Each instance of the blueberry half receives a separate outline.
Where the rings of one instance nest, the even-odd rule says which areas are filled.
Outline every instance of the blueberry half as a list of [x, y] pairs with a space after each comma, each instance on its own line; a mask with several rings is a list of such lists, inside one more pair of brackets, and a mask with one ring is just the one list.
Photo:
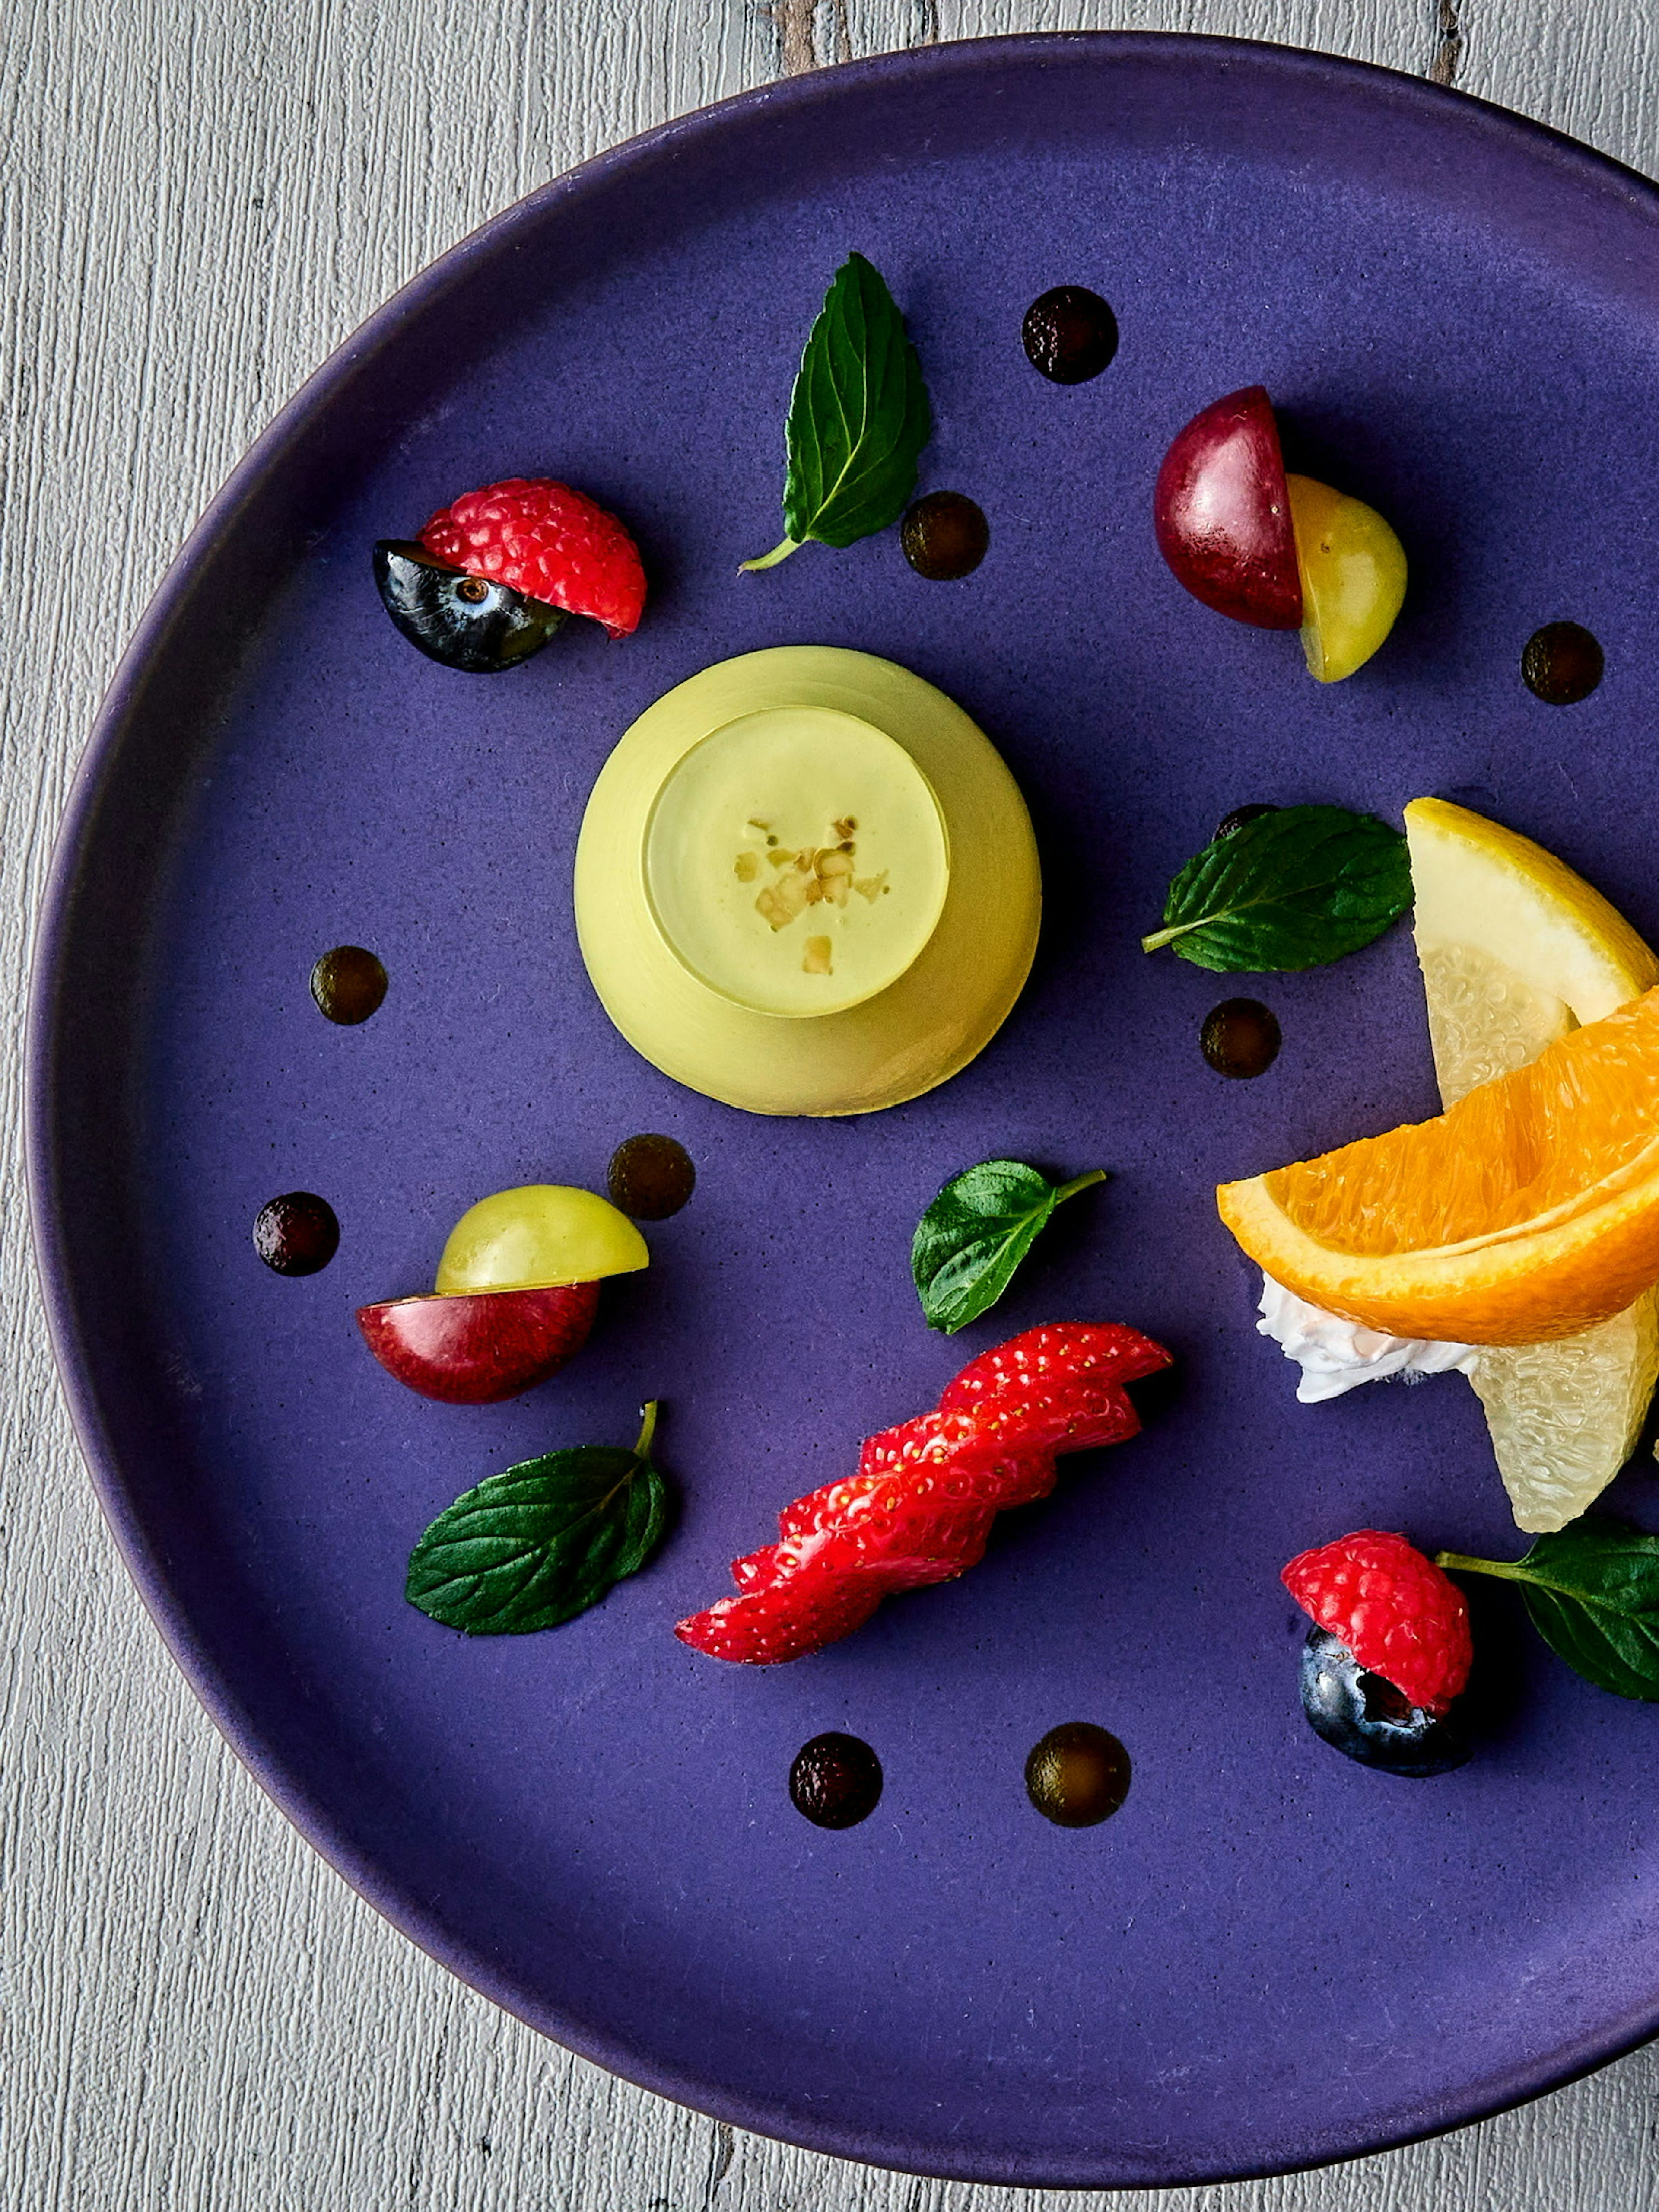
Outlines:
[[1352, 1652], [1331, 1632], [1316, 1626], [1309, 1634], [1300, 1658], [1301, 1704], [1310, 1726], [1326, 1743], [1361, 1764], [1405, 1777], [1425, 1778], [1448, 1771], [1464, 1764], [1471, 1754], [1461, 1729], [1448, 1719], [1437, 1717], [1412, 1705], [1404, 1693], [1383, 1678], [1360, 1667]]
[[374, 548], [374, 574], [381, 599], [398, 629], [425, 654], [447, 666], [467, 672], [500, 672], [523, 661], [542, 647], [566, 618], [563, 611], [489, 580], [476, 577], [437, 559], [416, 541], [379, 541]]

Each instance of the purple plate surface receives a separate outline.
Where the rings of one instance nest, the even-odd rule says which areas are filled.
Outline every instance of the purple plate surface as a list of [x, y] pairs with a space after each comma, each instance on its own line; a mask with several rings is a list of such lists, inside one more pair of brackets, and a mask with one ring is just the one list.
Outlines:
[[[863, 2160], [981, 2180], [1144, 2185], [1256, 2173], [1364, 2151], [1484, 2114], [1607, 2059], [1659, 2026], [1658, 1715], [1589, 1688], [1490, 1607], [1480, 1756], [1431, 1784], [1363, 1772], [1310, 1736], [1295, 1698], [1300, 1620], [1276, 1580], [1291, 1553], [1359, 1524], [1516, 1553], [1474, 1395], [1455, 1380], [1297, 1407], [1290, 1370], [1252, 1333], [1254, 1279], [1214, 1220], [1211, 1184], [1432, 1109], [1420, 993], [1405, 931], [1329, 970], [1265, 981], [1286, 1043], [1265, 1079], [1218, 1079], [1196, 1049], [1221, 980], [1136, 949], [1172, 870], [1241, 801], [1330, 800], [1393, 815], [1414, 793], [1455, 794], [1543, 840], [1659, 938], [1652, 747], [1659, 717], [1659, 593], [1652, 588], [1659, 201], [1649, 185], [1543, 131], [1413, 81], [1279, 49], [1101, 35], [939, 47], [758, 92], [607, 155], [509, 212], [416, 281], [333, 359], [260, 443], [199, 528], [122, 667], [78, 790], [48, 911], [34, 1006], [33, 1159], [37, 1227], [59, 1354], [88, 1458], [137, 1580], [183, 1667], [254, 1773], [351, 1881], [432, 1954], [526, 2021], [633, 2079], [745, 2125]], [[568, 911], [572, 852], [586, 789], [619, 732], [653, 696], [717, 657], [796, 640], [851, 645], [903, 661], [959, 699], [1000, 744], [1032, 805], [1049, 900], [1036, 972], [1006, 1029], [964, 1076], [911, 1107], [850, 1123], [757, 1121], [681, 1091], [630, 1053], [588, 991]], [[754, 1673], [702, 1660], [671, 1636], [793, 1495], [848, 1470], [860, 1435], [923, 1407], [969, 1352], [1054, 1314], [1129, 1319], [1180, 1354], [1137, 1442], [1072, 1466], [1053, 1501], [1006, 1519], [984, 1565], [811, 1662]], [[426, 1285], [447, 1226], [482, 1192], [532, 1178], [598, 1184], [616, 1142], [644, 1128], [680, 1136], [701, 1180], [568, 1375], [506, 1407], [451, 1410], [402, 1392], [366, 1356], [353, 1307]], [[1351, 684], [1314, 687], [1295, 643], [1212, 617], [1173, 585], [1152, 544], [1149, 488], [1168, 436], [1204, 401], [1258, 379], [1281, 405], [1292, 463], [1371, 499], [1400, 528], [1414, 580], [1395, 641]], [[738, 576], [777, 538], [781, 417], [799, 344], [832, 269], [856, 246], [888, 276], [925, 359], [938, 418], [923, 483], [971, 492], [991, 518], [991, 555], [963, 584], [917, 579], [892, 535]], [[367, 551], [465, 488], [520, 471], [568, 477], [635, 525], [655, 586], [644, 627], [620, 647], [586, 624], [501, 680], [452, 675], [407, 647], [377, 605]], [[642, 1396], [660, 1395], [680, 1521], [653, 1565], [579, 1622], [532, 1638], [467, 1641], [404, 1603], [405, 1556], [432, 1514], [486, 1474], [556, 1444], [629, 1438]], [[953, 1343], [923, 1328], [905, 1266], [914, 1219], [947, 1173], [992, 1152], [1115, 1176], [1066, 1210], [1000, 1310]], [[1081, 1833], [1047, 1826], [1020, 1785], [1029, 1745], [1072, 1718], [1113, 1729], [1135, 1761], [1124, 1811]], [[1069, 281], [1103, 291], [1123, 329], [1115, 366], [1073, 390], [1037, 378], [1018, 343], [1030, 299]], [[843, 1834], [810, 1827], [785, 1794], [795, 1747], [826, 1728], [867, 1738], [888, 1776], [878, 1813]], [[305, 1281], [268, 1273], [248, 1237], [261, 1202], [295, 1187], [330, 1198], [344, 1231], [333, 1265]], [[1550, 618], [1586, 623], [1607, 647], [1601, 690], [1563, 712], [1521, 687], [1522, 643]], [[374, 948], [392, 989], [366, 1026], [331, 1027], [307, 994], [313, 958], [342, 941]]]

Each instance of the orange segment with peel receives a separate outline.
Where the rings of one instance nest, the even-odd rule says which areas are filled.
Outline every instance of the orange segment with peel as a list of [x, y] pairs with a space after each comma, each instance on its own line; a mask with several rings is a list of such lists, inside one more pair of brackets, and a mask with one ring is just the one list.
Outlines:
[[1659, 988], [1613, 1012], [1559, 1037], [1530, 1064], [1478, 1087], [1440, 1115], [1218, 1190], [1220, 1214], [1242, 1247], [1271, 1276], [1313, 1304], [1358, 1324], [1402, 1337], [1494, 1345], [1534, 1344], [1568, 1337], [1613, 1317], [1659, 1279]]

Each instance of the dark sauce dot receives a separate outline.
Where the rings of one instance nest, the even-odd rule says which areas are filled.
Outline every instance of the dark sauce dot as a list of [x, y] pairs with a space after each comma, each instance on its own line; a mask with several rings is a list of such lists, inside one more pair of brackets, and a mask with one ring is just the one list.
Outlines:
[[688, 1152], [676, 1140], [665, 1135], [645, 1133], [626, 1139], [611, 1157], [607, 1177], [610, 1199], [622, 1212], [636, 1219], [659, 1220], [676, 1213], [689, 1201], [695, 1186], [696, 1170]]
[[978, 505], [966, 495], [949, 491], [936, 491], [913, 502], [901, 523], [901, 544], [908, 562], [920, 575], [933, 580], [955, 580], [965, 576], [979, 567], [989, 546], [989, 530], [986, 517]]
[[320, 1197], [307, 1192], [294, 1192], [274, 1198], [260, 1209], [253, 1225], [253, 1243], [260, 1258], [274, 1271], [289, 1276], [307, 1276], [325, 1267], [337, 1253], [340, 1237], [339, 1223], [331, 1207]]
[[1232, 835], [1249, 823], [1264, 816], [1281, 810], [1271, 803], [1250, 803], [1235, 808], [1224, 817], [1214, 830], [1212, 842], [1218, 842]]
[[1604, 654], [1595, 635], [1574, 622], [1560, 621], [1544, 625], [1528, 640], [1522, 658], [1522, 674], [1526, 685], [1540, 701], [1563, 706], [1582, 701], [1598, 687], [1604, 672]]
[[1025, 1784], [1032, 1802], [1044, 1816], [1061, 1826], [1079, 1827], [1097, 1824], [1119, 1809], [1128, 1794], [1132, 1768], [1127, 1750], [1115, 1735], [1092, 1723], [1079, 1722], [1061, 1725], [1049, 1731], [1031, 1751], [1025, 1765]]
[[387, 992], [387, 977], [384, 966], [374, 953], [360, 946], [342, 945], [325, 952], [316, 963], [311, 973], [311, 992], [319, 1010], [331, 1021], [342, 1025], [353, 1025], [365, 1021], [379, 1009]]
[[1113, 311], [1107, 301], [1088, 288], [1067, 284], [1045, 292], [1026, 310], [1022, 333], [1024, 349], [1032, 365], [1052, 381], [1073, 386], [1098, 375], [1112, 362], [1118, 346], [1118, 325]]
[[1224, 1076], [1238, 1079], [1254, 1078], [1265, 1073], [1279, 1054], [1282, 1041], [1279, 1024], [1270, 1009], [1257, 1000], [1242, 998], [1221, 1002], [1206, 1018], [1200, 1031], [1200, 1048], [1210, 1066]]
[[821, 1827], [839, 1830], [858, 1824], [873, 1811], [882, 1793], [883, 1778], [879, 1762], [872, 1748], [859, 1738], [831, 1731], [811, 1739], [798, 1753], [791, 1768], [789, 1787], [792, 1801], [803, 1815]]

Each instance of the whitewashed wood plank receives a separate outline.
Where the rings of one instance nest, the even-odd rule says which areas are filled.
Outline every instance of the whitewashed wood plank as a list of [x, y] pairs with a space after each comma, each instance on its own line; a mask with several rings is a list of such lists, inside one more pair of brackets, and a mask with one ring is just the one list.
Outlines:
[[[8, 691], [0, 755], [0, 993], [15, 1025], [33, 913], [70, 773], [121, 644], [194, 516], [252, 436], [309, 371], [388, 292], [475, 224], [557, 169], [658, 120], [794, 66], [951, 37], [1081, 26], [1201, 30], [1291, 40], [1422, 72], [1454, 52], [1459, 83], [1572, 131], [1647, 169], [1659, 167], [1654, 8], [1641, 0], [1170, 0], [1111, 9], [1036, 0], [483, 0], [465, 9], [434, 0], [15, 0], [0, 31], [0, 621]], [[1104, 2200], [961, 2188], [877, 2174], [737, 2135], [624, 2087], [542, 2042], [434, 1969], [343, 1889], [240, 1773], [164, 1657], [98, 1522], [52, 1381], [22, 1232], [16, 1052], [0, 1060], [0, 1530], [6, 1561], [0, 1701], [0, 2203], [30, 2212], [381, 2212], [395, 2204], [489, 2212], [1035, 2212], [1108, 2203], [1176, 2212], [1643, 2212], [1657, 2203], [1650, 2118], [1659, 2069], [1647, 2055], [1489, 2126], [1321, 2177]]]

